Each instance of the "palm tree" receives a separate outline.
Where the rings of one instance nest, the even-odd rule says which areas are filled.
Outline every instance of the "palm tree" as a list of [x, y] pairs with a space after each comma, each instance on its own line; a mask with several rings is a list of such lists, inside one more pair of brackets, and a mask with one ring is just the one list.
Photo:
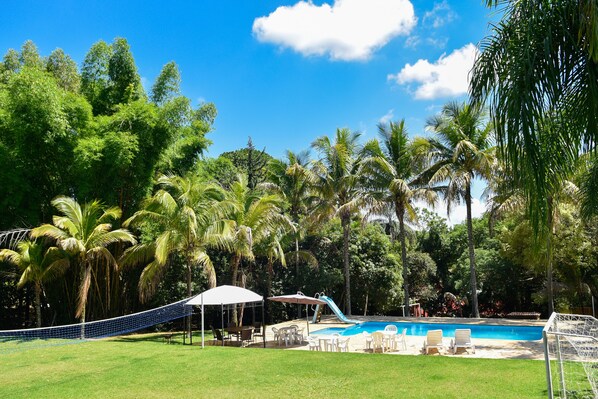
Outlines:
[[[569, 178], [577, 158], [584, 149], [593, 149], [598, 139], [598, 37], [595, 33], [598, 26], [598, 8], [592, 0], [575, 0], [546, 1], [538, 0], [486, 0], [487, 6], [499, 8], [503, 16], [500, 23], [493, 25], [493, 32], [481, 42], [481, 53], [476, 59], [472, 73], [470, 90], [474, 103], [481, 103], [489, 98], [499, 147], [503, 153], [508, 171], [519, 184], [528, 202], [528, 211], [535, 233], [547, 228], [546, 224], [550, 217], [550, 207], [547, 200], [550, 196], [550, 185], [556, 180], [564, 181]], [[546, 121], [555, 119], [562, 121], [549, 152], [541, 136]], [[557, 165], [557, 169], [548, 177], [544, 173]]]
[[299, 241], [304, 230], [301, 222], [307, 219], [302, 219], [309, 211], [310, 205], [314, 203], [315, 199], [313, 192], [313, 185], [315, 182], [315, 176], [309, 168], [309, 156], [307, 152], [303, 152], [296, 154], [291, 151], [287, 151], [286, 159], [282, 160], [275, 159], [270, 162], [269, 173], [269, 179], [275, 191], [285, 198], [288, 207], [287, 211], [296, 228], [294, 235], [294, 240], [295, 252], [291, 258], [295, 261], [295, 281], [297, 290], [300, 290], [299, 281], [299, 262], [302, 257], [302, 252], [299, 248]]
[[477, 288], [471, 207], [472, 203], [471, 184], [475, 177], [486, 179], [489, 177], [494, 158], [494, 151], [491, 140], [492, 126], [487, 121], [483, 108], [471, 105], [451, 102], [444, 106], [440, 114], [430, 118], [427, 122], [427, 128], [436, 133], [436, 138], [425, 139], [421, 138], [416, 139], [417, 152], [426, 153], [432, 164], [424, 174], [429, 176], [430, 185], [442, 182], [448, 182], [444, 194], [449, 215], [452, 204], [464, 200], [466, 207], [467, 215], [466, 222], [467, 226], [470, 268], [470, 279], [473, 315], [479, 319], [479, 313], [477, 295]]
[[21, 274], [17, 287], [21, 288], [27, 284], [32, 283], [34, 287], [35, 296], [36, 322], [37, 327], [40, 328], [42, 323], [41, 316], [41, 294], [43, 290], [43, 284], [53, 280], [62, 275], [69, 266], [69, 261], [67, 256], [59, 249], [55, 247], [51, 247], [44, 251], [43, 245], [38, 243], [26, 240], [19, 243], [17, 247], [19, 252], [8, 249], [4, 249], [0, 250], [0, 261], [6, 261], [17, 266]]
[[158, 180], [160, 189], [144, 203], [144, 208], [125, 221], [124, 225], [141, 227], [145, 224], [150, 224], [160, 232], [153, 241], [139, 244], [128, 249], [123, 256], [123, 265], [145, 263], [139, 282], [139, 291], [141, 300], [146, 301], [153, 295], [160, 279], [173, 254], [178, 253], [185, 258], [187, 294], [189, 298], [192, 294], [192, 275], [194, 266], [202, 266], [208, 278], [210, 287], [216, 287], [216, 277], [213, 264], [207, 252], [208, 247], [226, 248], [226, 235], [229, 229], [222, 220], [223, 208], [220, 201], [224, 198], [222, 190], [216, 185], [202, 183], [190, 177], [182, 177], [175, 175], [163, 175]]
[[[230, 190], [226, 192], [223, 203], [227, 207], [226, 220], [232, 230], [228, 240], [228, 249], [231, 253], [231, 279], [233, 285], [244, 287], [245, 283], [243, 278], [239, 279], [239, 268], [243, 259], [251, 261], [255, 259], [254, 247], [269, 239], [281, 229], [294, 229], [292, 222], [282, 213], [283, 200], [279, 195], [273, 194], [264, 195], [258, 190], [249, 189], [247, 178], [243, 175], [239, 175], [237, 179], [231, 186]], [[281, 250], [274, 240], [270, 252], [270, 258], [280, 257]], [[238, 320], [240, 325], [242, 323], [242, 310]], [[235, 308], [233, 318], [237, 320], [237, 313]]]
[[363, 173], [368, 182], [367, 184], [374, 192], [374, 196], [384, 204], [390, 204], [399, 223], [399, 238], [401, 246], [401, 256], [403, 268], [403, 279], [405, 314], [409, 317], [409, 297], [407, 251], [405, 225], [405, 218], [415, 221], [416, 217], [413, 201], [418, 200], [424, 200], [432, 206], [436, 201], [436, 193], [440, 188], [428, 188], [421, 184], [417, 169], [418, 164], [408, 137], [405, 121], [401, 121], [378, 125], [379, 134], [382, 142], [382, 148], [378, 140], [372, 140], [365, 145], [365, 153], [369, 156], [363, 160]]
[[107, 247], [115, 243], [125, 243], [136, 244], [136, 239], [127, 229], [112, 230], [111, 220], [118, 220], [121, 216], [121, 210], [117, 207], [105, 208], [99, 201], [92, 201], [81, 206], [75, 199], [63, 196], [53, 199], [52, 204], [61, 214], [53, 217], [53, 225], [45, 224], [36, 228], [31, 231], [31, 236], [35, 238], [44, 236], [55, 239], [58, 247], [71, 255], [75, 264], [80, 268], [78, 302], [74, 317], [80, 317], [81, 323], [85, 322], [87, 300], [93, 272], [102, 265], [106, 267], [117, 269], [118, 265], [114, 257]]
[[316, 176], [315, 190], [319, 196], [319, 200], [314, 210], [314, 214], [320, 220], [336, 216], [340, 218], [343, 231], [343, 257], [345, 288], [345, 294], [344, 309], [347, 315], [351, 315], [351, 294], [349, 253], [350, 225], [352, 216], [358, 213], [367, 202], [368, 196], [362, 184], [360, 172], [361, 148], [358, 142], [360, 133], [351, 132], [348, 128], [337, 129], [333, 142], [326, 135], [313, 141], [312, 146], [319, 154], [321, 158], [313, 165], [313, 171]]

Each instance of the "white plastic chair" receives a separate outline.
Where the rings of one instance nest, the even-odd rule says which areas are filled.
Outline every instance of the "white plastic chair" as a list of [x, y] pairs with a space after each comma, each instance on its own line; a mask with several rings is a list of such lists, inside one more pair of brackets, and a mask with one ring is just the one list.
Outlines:
[[337, 341], [336, 346], [336, 350], [339, 352], [348, 352], [349, 348], [349, 343], [350, 337], [346, 337], [348, 338], [339, 338]]
[[365, 331], [361, 334], [364, 336], [365, 342], [365, 349], [367, 350], [371, 349], [372, 345], [372, 337], [370, 333], [366, 331]]
[[455, 335], [454, 340], [451, 340], [450, 346], [452, 354], [456, 354], [458, 348], [470, 349], [470, 347], [475, 355], [475, 345], [471, 341], [471, 329], [455, 329]]
[[281, 334], [279, 329], [275, 327], [272, 327], [272, 331], [274, 336], [274, 340], [278, 342], [277, 343], [280, 347], [281, 338]]
[[294, 334], [294, 338], [293, 336], [294, 341], [300, 344], [304, 341], [304, 333], [303, 335], [304, 328], [296, 328]]
[[424, 349], [427, 355], [431, 349], [437, 349], [439, 353], [441, 349], [445, 350], [445, 348], [442, 339], [443, 335], [442, 330], [428, 330], [427, 333], [426, 338], [424, 342]]
[[310, 351], [320, 351], [320, 349], [319, 340], [310, 336], [307, 337], [308, 346]]
[[372, 344], [373, 352], [375, 353], [378, 348], [381, 349], [382, 353], [386, 352], [385, 351], [385, 335], [381, 332], [377, 331], [377, 332], [372, 333]]
[[407, 349], [406, 340], [406, 336], [407, 328], [404, 328], [401, 334], [397, 334], [393, 343], [394, 349], [398, 350], [398, 346], [401, 345], [402, 349], [405, 350]]

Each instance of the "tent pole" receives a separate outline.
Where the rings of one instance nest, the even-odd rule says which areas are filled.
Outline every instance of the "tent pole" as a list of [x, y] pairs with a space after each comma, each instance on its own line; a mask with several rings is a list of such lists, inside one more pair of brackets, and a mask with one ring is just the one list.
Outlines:
[[223, 309], [223, 305], [221, 302], [221, 318], [222, 336], [222, 346], [224, 346], [224, 322]]
[[201, 346], [203, 350], [204, 347], [204, 309], [203, 296], [202, 294], [201, 309], [201, 332], [202, 342]]

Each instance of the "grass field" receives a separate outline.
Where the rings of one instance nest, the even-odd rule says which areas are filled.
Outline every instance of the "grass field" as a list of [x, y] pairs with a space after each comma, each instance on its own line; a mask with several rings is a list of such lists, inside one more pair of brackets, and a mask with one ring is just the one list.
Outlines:
[[232, 348], [185, 346], [178, 344], [165, 345], [160, 337], [152, 336], [115, 339], [27, 350], [0, 355], [0, 398], [244, 398], [503, 398], [546, 398], [546, 386], [543, 362], [530, 360], [493, 360], [451, 357], [340, 353], [327, 353], [254, 348]]

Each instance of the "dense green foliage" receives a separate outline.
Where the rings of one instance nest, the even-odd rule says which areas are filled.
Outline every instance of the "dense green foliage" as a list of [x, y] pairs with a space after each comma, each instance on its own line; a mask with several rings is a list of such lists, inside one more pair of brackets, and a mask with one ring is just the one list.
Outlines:
[[[409, 137], [404, 120], [379, 126], [380, 138], [362, 144], [359, 133], [343, 128], [310, 144], [316, 153], [311, 161], [307, 152], [288, 152], [284, 159], [276, 160], [249, 141], [246, 147], [211, 159], [201, 155], [211, 142], [206, 138], [217, 116], [215, 104], [205, 103], [196, 108], [180, 93], [181, 76], [174, 61], [164, 65], [148, 96], [141, 85], [137, 68], [126, 40], [118, 38], [111, 44], [100, 41], [92, 46], [78, 71], [74, 61], [60, 50], [42, 58], [32, 42], [25, 43], [20, 51], [8, 50], [0, 66], [0, 231], [21, 227], [32, 228], [31, 242], [0, 253], [0, 325], [8, 327], [71, 323], [75, 318], [102, 319], [169, 303], [218, 284], [238, 284], [265, 295], [324, 292], [341, 304], [347, 314], [402, 314], [401, 305], [419, 301], [427, 315], [502, 316], [511, 311], [541, 311], [545, 316], [553, 306], [562, 312], [589, 305], [591, 293], [598, 296], [598, 220], [591, 218], [595, 163], [590, 155], [568, 169], [567, 179], [557, 177], [556, 157], [544, 173], [559, 183], [550, 185], [549, 215], [540, 236], [529, 211], [529, 195], [509, 173], [509, 165], [493, 147], [493, 127], [479, 105], [448, 103], [440, 114], [429, 119], [429, 137]], [[421, 202], [434, 203], [442, 197], [450, 207], [463, 201], [468, 209], [465, 223], [450, 226]], [[490, 212], [478, 219], [472, 217], [471, 183], [476, 177], [487, 180]], [[296, 307], [267, 303], [267, 319], [274, 320], [295, 316]], [[541, 131], [543, 146], [538, 153], [550, 159], [556, 123]], [[579, 205], [576, 186], [587, 200]], [[238, 322], [243, 322], [244, 308], [237, 309]]]

